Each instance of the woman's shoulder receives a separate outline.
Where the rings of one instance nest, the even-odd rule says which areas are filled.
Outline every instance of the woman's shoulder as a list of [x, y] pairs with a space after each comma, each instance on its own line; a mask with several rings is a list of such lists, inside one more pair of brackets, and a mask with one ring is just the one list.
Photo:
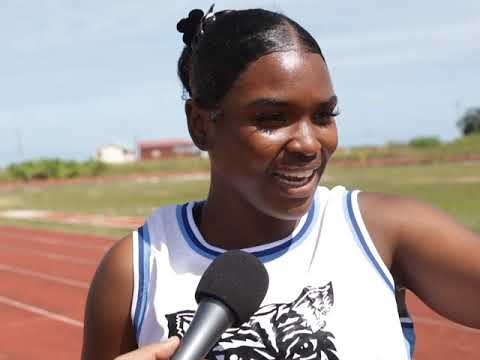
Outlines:
[[116, 242], [104, 256], [99, 265], [92, 281], [87, 299], [85, 315], [85, 335], [83, 349], [83, 358], [113, 358], [118, 350], [127, 351], [136, 347], [130, 319], [130, 308], [132, 299], [133, 287], [132, 254], [132, 236], [129, 235]]
[[96, 275], [108, 277], [108, 279], [116, 282], [120, 281], [124, 281], [125, 276], [130, 276], [132, 271], [132, 233], [119, 240], [117, 240], [104, 256], [100, 264]]
[[363, 218], [371, 225], [377, 227], [381, 227], [381, 231], [390, 233], [408, 229], [414, 227], [416, 222], [421, 219], [428, 220], [433, 220], [439, 216], [447, 216], [439, 210], [415, 198], [393, 194], [389, 194], [378, 192], [360, 192], [358, 195], [359, 206], [361, 210]]
[[132, 256], [133, 252], [132, 239], [131, 234], [116, 242], [107, 252], [102, 259], [97, 269], [92, 281], [87, 302], [94, 302], [95, 306], [103, 307], [112, 311], [117, 311], [118, 308], [124, 311], [124, 305], [131, 302], [133, 287], [132, 288], [133, 278], [133, 265]]

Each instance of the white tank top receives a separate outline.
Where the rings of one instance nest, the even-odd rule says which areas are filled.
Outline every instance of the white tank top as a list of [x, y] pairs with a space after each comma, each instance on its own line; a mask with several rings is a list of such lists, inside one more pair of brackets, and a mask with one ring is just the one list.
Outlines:
[[[404, 339], [396, 304], [393, 278], [378, 253], [366, 229], [357, 202], [358, 191], [350, 192], [339, 186], [331, 190], [319, 186], [309, 212], [304, 215], [290, 236], [266, 245], [243, 249], [257, 256], [268, 270], [270, 281], [266, 296], [259, 310], [241, 327], [227, 330], [206, 358], [231, 360], [252, 359], [305, 359], [350, 360], [369, 359], [400, 360], [410, 359], [408, 344]], [[139, 347], [163, 340], [172, 335], [182, 336], [192, 320], [197, 305], [194, 296], [199, 279], [212, 260], [225, 250], [209, 245], [203, 238], [193, 219], [193, 208], [202, 203], [190, 202], [186, 204], [159, 208], [133, 236], [134, 290], [131, 313]]]

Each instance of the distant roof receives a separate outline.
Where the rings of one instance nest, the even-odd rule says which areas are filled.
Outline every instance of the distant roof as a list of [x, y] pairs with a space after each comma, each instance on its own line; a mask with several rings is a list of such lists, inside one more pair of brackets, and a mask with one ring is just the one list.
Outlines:
[[100, 145], [99, 150], [102, 149], [112, 147], [118, 148], [123, 150], [123, 149], [131, 151], [135, 148], [127, 144], [111, 143], [109, 144]]
[[139, 148], [143, 149], [154, 148], [170, 147], [177, 146], [189, 146], [194, 144], [191, 140], [183, 139], [166, 139], [168, 140], [147, 141], [139, 142], [138, 144]]

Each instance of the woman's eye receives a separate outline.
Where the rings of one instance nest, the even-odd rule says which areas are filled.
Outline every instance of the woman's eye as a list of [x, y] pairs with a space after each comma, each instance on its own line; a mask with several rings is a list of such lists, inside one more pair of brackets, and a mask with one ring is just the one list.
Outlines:
[[288, 120], [286, 114], [282, 113], [267, 113], [263, 114], [257, 114], [255, 118], [257, 122], [264, 123], [275, 123], [284, 122]]
[[335, 108], [330, 111], [322, 111], [316, 114], [315, 117], [315, 121], [320, 125], [325, 126], [331, 124], [336, 116], [338, 116], [340, 113], [338, 106], [335, 107]]

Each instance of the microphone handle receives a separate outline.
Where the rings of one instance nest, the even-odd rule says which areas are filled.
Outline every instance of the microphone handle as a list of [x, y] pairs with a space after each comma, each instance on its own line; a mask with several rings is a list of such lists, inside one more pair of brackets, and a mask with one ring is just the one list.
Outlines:
[[190, 326], [184, 336], [179, 347], [171, 359], [172, 360], [199, 360], [204, 359], [205, 355], [210, 351], [225, 330], [232, 326], [235, 320], [233, 313], [227, 306], [220, 301], [212, 298], [206, 298], [201, 301]]

